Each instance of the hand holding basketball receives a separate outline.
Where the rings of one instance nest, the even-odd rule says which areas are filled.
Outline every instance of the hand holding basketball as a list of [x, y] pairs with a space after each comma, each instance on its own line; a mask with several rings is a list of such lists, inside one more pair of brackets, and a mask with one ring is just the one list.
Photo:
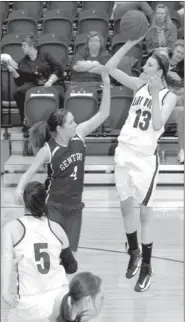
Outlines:
[[149, 84], [151, 85], [151, 89], [153, 93], [155, 92], [159, 92], [161, 88], [161, 78], [159, 74], [157, 74], [149, 78]]

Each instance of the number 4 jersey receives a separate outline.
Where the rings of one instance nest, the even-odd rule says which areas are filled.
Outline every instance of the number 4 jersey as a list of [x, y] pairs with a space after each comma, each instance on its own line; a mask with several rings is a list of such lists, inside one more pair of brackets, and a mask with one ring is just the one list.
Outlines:
[[[157, 142], [159, 138], [164, 131], [164, 127], [158, 131], [154, 131], [152, 124], [152, 97], [150, 93], [149, 94], [148, 84], [144, 84], [141, 88], [138, 89], [134, 97], [130, 108], [128, 117], [124, 125], [121, 130], [118, 140], [119, 144], [119, 148], [121, 148], [122, 144], [126, 144], [130, 146], [134, 150], [147, 155], [153, 155], [155, 151], [157, 146]], [[160, 108], [162, 108], [164, 98], [169, 91], [167, 88], [163, 88], [159, 93]]]
[[82, 194], [83, 190], [84, 176], [85, 149], [85, 142], [77, 135], [71, 139], [67, 147], [64, 147], [57, 144], [53, 137], [46, 145], [48, 146], [50, 154], [50, 163], [48, 163], [48, 177], [45, 184], [48, 194], [48, 199], [61, 203], [69, 202], [71, 203], [73, 199], [77, 202], [81, 202]]
[[50, 221], [45, 217], [38, 219], [26, 214], [25, 216], [18, 219], [20, 225], [24, 227], [22, 239], [14, 246], [15, 258], [21, 258], [23, 254], [25, 256], [18, 262], [17, 269], [17, 292], [20, 296], [27, 296], [38, 295], [61, 287], [68, 284], [68, 283], [64, 267], [60, 263], [60, 254], [63, 247], [62, 243], [52, 230]]

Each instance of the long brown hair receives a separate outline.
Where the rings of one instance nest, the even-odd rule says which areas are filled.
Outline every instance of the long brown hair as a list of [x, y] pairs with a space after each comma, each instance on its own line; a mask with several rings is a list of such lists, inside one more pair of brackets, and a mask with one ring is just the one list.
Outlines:
[[44, 146], [45, 142], [48, 142], [53, 136], [56, 132], [57, 128], [57, 126], [63, 126], [65, 122], [67, 113], [68, 113], [66, 110], [60, 109], [55, 113], [52, 113], [48, 121], [43, 121], [36, 123], [30, 128], [29, 133], [29, 149], [33, 151], [35, 155], [38, 151], [40, 149]]
[[165, 81], [168, 87], [174, 88], [178, 89], [183, 87], [184, 85], [183, 81], [175, 79], [170, 75], [168, 74], [169, 68], [169, 57], [168, 59], [167, 55], [163, 54], [156, 50], [155, 50], [148, 56], [151, 57], [152, 57], [156, 59], [158, 63], [160, 69], [162, 69], [163, 73], [162, 77]]

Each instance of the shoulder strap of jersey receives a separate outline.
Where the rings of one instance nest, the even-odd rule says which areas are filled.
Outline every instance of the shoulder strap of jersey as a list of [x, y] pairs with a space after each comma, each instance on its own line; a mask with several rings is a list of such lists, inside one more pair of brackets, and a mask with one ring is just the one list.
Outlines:
[[22, 241], [25, 236], [26, 232], [26, 228], [24, 224], [21, 219], [16, 219], [22, 226], [24, 231], [22, 237], [21, 236], [20, 240], [19, 240], [12, 246], [15, 247]]
[[49, 218], [47, 218], [48, 226], [52, 234], [56, 237], [59, 242], [63, 245], [63, 242], [61, 240], [53, 230], [51, 226], [51, 224]]
[[169, 92], [170, 94], [170, 89], [169, 91], [166, 87], [166, 92], [164, 92], [164, 95], [162, 99], [162, 106], [164, 104], [164, 100], [165, 98], [168, 94]]
[[47, 142], [45, 142], [45, 144], [47, 147], [49, 151], [50, 157], [49, 163], [50, 161], [51, 163], [52, 158], [56, 152], [60, 147], [58, 144], [57, 146], [57, 144], [53, 138], [51, 139]]

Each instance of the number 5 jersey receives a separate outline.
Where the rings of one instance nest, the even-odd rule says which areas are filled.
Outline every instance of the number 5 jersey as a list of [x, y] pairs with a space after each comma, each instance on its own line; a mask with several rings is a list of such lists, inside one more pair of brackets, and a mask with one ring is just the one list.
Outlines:
[[81, 202], [83, 189], [84, 177], [85, 150], [85, 144], [79, 135], [77, 135], [71, 139], [67, 147], [64, 147], [57, 144], [53, 137], [47, 144], [50, 154], [50, 163], [48, 163], [48, 177], [45, 183], [45, 186], [48, 193], [47, 201], [53, 201], [58, 203], [71, 204], [74, 200], [77, 204]]
[[37, 219], [30, 215], [25, 215], [25, 216], [18, 219], [18, 220], [23, 228], [23, 235], [19, 242], [14, 245], [14, 251], [16, 258], [21, 258], [22, 254], [24, 257], [18, 262], [17, 269], [17, 292], [20, 297], [36, 295], [54, 290], [68, 285], [65, 269], [60, 263], [60, 254], [63, 247], [62, 243], [52, 230], [52, 227], [48, 218], [44, 217]]
[[[143, 86], [138, 89], [134, 97], [130, 108], [128, 117], [124, 125], [121, 130], [118, 140], [119, 144], [118, 145], [120, 149], [124, 143], [132, 149], [141, 153], [145, 155], [153, 155], [155, 151], [157, 146], [157, 142], [159, 138], [164, 131], [164, 127], [157, 131], [154, 130], [152, 124], [152, 97], [149, 91], [148, 84], [144, 84]], [[165, 97], [169, 91], [167, 88], [163, 88], [159, 93], [160, 108], [162, 108], [163, 102]]]

